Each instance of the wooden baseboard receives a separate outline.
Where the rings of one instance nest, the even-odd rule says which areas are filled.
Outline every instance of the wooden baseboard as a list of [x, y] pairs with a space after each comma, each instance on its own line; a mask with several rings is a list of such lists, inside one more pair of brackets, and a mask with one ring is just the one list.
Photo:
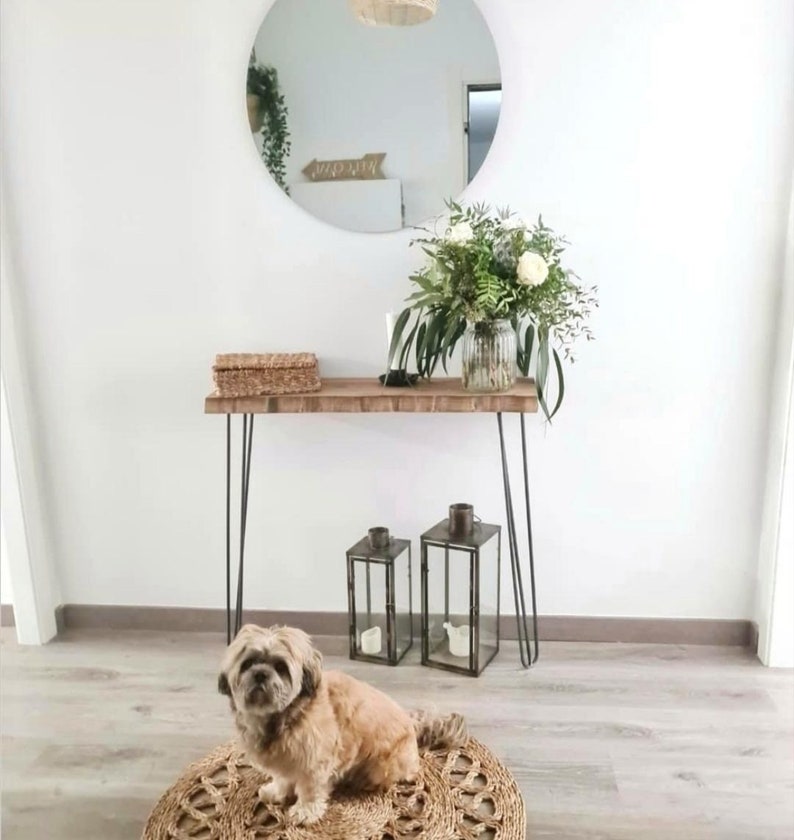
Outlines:
[[[13, 605], [9, 604], [2, 604], [0, 607], [0, 627], [16, 627], [15, 618]], [[64, 618], [64, 605], [59, 605], [55, 611], [55, 618], [57, 634], [63, 633], [65, 629]]]
[[[745, 620], [565, 616], [545, 615], [538, 618], [538, 636], [544, 641], [606, 642], [748, 646], [752, 644], [752, 622]], [[62, 607], [62, 626], [67, 629], [94, 628], [181, 631], [225, 632], [225, 614], [223, 610], [207, 608], [147, 607], [67, 604]], [[348, 631], [347, 613], [252, 610], [244, 612], [244, 621], [263, 625], [280, 624], [299, 626], [311, 634], [345, 636]], [[515, 617], [503, 616], [500, 622], [502, 639], [517, 639]]]
[[754, 653], [758, 654], [759, 638], [759, 627], [757, 622], [753, 621], [750, 624], [748, 645]]
[[11, 627], [15, 626], [14, 611], [13, 605], [9, 604], [0, 604], [0, 626], [5, 627]]

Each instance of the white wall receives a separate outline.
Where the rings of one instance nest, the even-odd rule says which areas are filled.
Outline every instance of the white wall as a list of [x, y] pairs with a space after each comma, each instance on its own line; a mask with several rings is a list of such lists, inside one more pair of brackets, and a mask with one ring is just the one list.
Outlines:
[[39, 447], [45, 425], [37, 415], [30, 361], [28, 333], [20, 305], [22, 274], [15, 274], [15, 252], [17, 244], [9, 218], [5, 189], [0, 194], [0, 337], [0, 491], [2, 528], [4, 533], [3, 560], [13, 594], [14, 615], [17, 641], [22, 644], [42, 644], [57, 635], [56, 608], [63, 603], [50, 536], [51, 530], [45, 494], [47, 472]]
[[[4, 176], [19, 251], [18, 268], [33, 351], [31, 374], [43, 429], [41, 448], [65, 602], [220, 606], [223, 602], [224, 419], [201, 415], [214, 353], [232, 350], [315, 350], [325, 375], [377, 375], [384, 350], [383, 315], [408, 293], [406, 276], [420, 258], [404, 233], [370, 237], [334, 230], [305, 215], [271, 183], [251, 144], [242, 90], [250, 45], [268, 4], [263, 0], [219, 4], [206, 0], [6, 0], [2, 5]], [[543, 216], [571, 240], [570, 263], [587, 282], [600, 284], [602, 307], [594, 326], [598, 337], [569, 372], [566, 406], [552, 429], [530, 422], [540, 605], [543, 613], [750, 618], [753, 604], [776, 290], [780, 281], [794, 126], [794, 8], [789, 1], [604, 0], [481, 0], [500, 52], [505, 94], [494, 148], [468, 195]], [[283, 416], [256, 418], [246, 603], [259, 607], [344, 610], [343, 551], [376, 522], [410, 537], [443, 516], [449, 501], [471, 500], [486, 521], [503, 521], [494, 417]]]
[[769, 405], [770, 411], [763, 512], [759, 553], [758, 579], [754, 617], [759, 629], [758, 655], [765, 664], [784, 667], [794, 667], [794, 178], [792, 180], [783, 280], [777, 304], [777, 336]]
[[779, 529], [778, 533], [777, 558], [768, 641], [765, 659], [766, 663], [775, 667], [794, 668], [794, 453], [791, 443], [792, 430], [794, 430], [794, 401], [789, 404], [789, 442], [784, 466]]
[[0, 603], [4, 604], [13, 605], [13, 594], [10, 573], [8, 567], [8, 553], [4, 526], [0, 519]]
[[464, 184], [464, 85], [499, 81], [499, 62], [491, 35], [473, 0], [457, 0], [455, 4], [441, 3], [435, 19], [419, 27], [370, 27], [360, 24], [350, 12], [347, 0], [278, 0], [263, 22], [255, 41], [257, 60], [276, 67], [288, 109], [292, 148], [287, 167], [287, 183], [307, 180], [300, 172], [312, 159], [356, 158], [370, 152], [385, 152], [384, 175], [402, 181], [406, 223], [415, 225], [444, 210], [444, 200], [459, 193]]

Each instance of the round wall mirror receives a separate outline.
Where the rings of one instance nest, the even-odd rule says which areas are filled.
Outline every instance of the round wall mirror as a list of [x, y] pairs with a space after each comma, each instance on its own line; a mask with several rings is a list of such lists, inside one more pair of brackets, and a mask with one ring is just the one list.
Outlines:
[[458, 197], [482, 165], [495, 134], [501, 103], [501, 80], [496, 49], [488, 27], [473, 0], [416, 0], [420, 6], [435, 6], [434, 13], [413, 25], [368, 25], [360, 8], [390, 4], [381, 0], [275, 0], [256, 37], [248, 70], [247, 98], [249, 122], [258, 154], [278, 184], [302, 207], [324, 221], [353, 231], [382, 232], [418, 225], [443, 211], [446, 199]]

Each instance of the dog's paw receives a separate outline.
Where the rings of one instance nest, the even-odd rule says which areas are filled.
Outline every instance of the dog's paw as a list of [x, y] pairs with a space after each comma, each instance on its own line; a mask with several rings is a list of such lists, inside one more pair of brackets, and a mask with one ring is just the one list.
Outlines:
[[294, 822], [298, 824], [312, 824], [318, 822], [322, 817], [326, 810], [326, 802], [322, 801], [303, 802], [299, 801], [289, 808], [288, 813], [289, 818]]
[[258, 797], [261, 802], [266, 803], [277, 803], [282, 802], [286, 797], [287, 792], [282, 784], [273, 779], [261, 785], [258, 790]]

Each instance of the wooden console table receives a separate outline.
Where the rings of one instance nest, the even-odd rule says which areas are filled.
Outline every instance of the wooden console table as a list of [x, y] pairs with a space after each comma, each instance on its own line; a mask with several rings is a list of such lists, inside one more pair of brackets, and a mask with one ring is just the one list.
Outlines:
[[[533, 379], [520, 379], [514, 388], [505, 393], [477, 394], [462, 390], [459, 379], [436, 379], [418, 382], [414, 387], [384, 387], [375, 379], [354, 378], [322, 379], [322, 389], [313, 393], [229, 398], [211, 395], [205, 399], [205, 414], [226, 414], [226, 591], [227, 643], [242, 625], [245, 539], [254, 419], [254, 414], [298, 413], [493, 413], [497, 418], [506, 510], [507, 526], [519, 646], [523, 667], [530, 667], [539, 656], [534, 566], [525, 424], [525, 414], [538, 411], [537, 391]], [[528, 538], [529, 578], [532, 622], [532, 636], [528, 631], [524, 585], [516, 529], [503, 422], [503, 413], [519, 414], [520, 421], [525, 507]], [[241, 496], [239, 552], [235, 609], [233, 623], [231, 605], [231, 416], [235, 414], [242, 415]]]

